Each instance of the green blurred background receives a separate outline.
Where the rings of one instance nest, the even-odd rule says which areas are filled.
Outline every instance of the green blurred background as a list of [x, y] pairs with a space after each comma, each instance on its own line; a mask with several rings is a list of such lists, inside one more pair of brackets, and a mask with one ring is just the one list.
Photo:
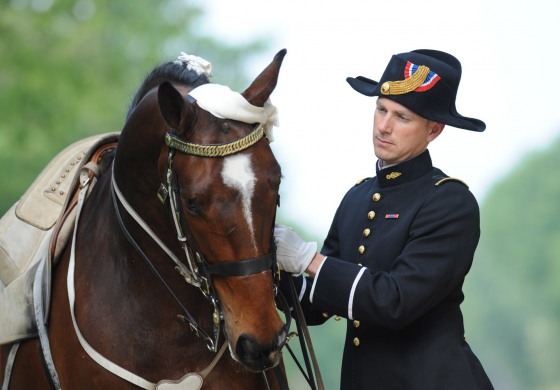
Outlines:
[[[257, 74], [250, 68], [256, 63], [267, 64], [271, 59], [273, 32], [234, 43], [214, 36], [203, 27], [207, 11], [202, 2], [190, 3], [185, 1], [33, 0], [4, 0], [0, 6], [0, 214], [4, 213], [23, 193], [41, 170], [56, 153], [72, 142], [93, 134], [120, 130], [131, 98], [145, 75], [158, 63], [175, 58], [179, 52], [186, 51], [210, 60], [215, 68], [213, 82], [229, 85], [235, 90], [242, 91]], [[473, 268], [465, 284], [466, 301], [463, 306], [468, 340], [484, 365], [497, 389], [520, 390], [530, 389], [547, 390], [560, 389], [560, 341], [556, 339], [560, 324], [560, 143], [557, 139], [543, 148], [528, 150], [512, 162], [506, 174], [496, 177], [481, 201], [482, 236]], [[330, 320], [326, 325], [310, 329], [327, 389], [338, 389], [341, 354], [346, 322]], [[296, 220], [280, 207], [280, 221], [296, 227], [306, 238], [320, 242], [323, 238], [308, 232], [305, 221]], [[307, 388], [288, 357], [292, 389]], [[289, 160], [289, 151], [277, 151], [280, 162]], [[248, 16], [239, 23], [250, 23], [252, 15]], [[534, 115], [534, 106], [526, 115]], [[279, 81], [289, 85], [288, 78]]]

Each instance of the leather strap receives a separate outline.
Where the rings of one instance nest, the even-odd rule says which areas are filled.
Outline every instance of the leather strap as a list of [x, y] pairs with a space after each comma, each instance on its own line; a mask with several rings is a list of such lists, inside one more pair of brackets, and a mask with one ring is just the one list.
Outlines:
[[274, 260], [273, 254], [269, 253], [261, 257], [242, 261], [213, 264], [208, 264], [207, 267], [208, 272], [213, 275], [226, 276], [244, 276], [259, 273], [265, 271], [271, 270]]
[[[207, 332], [202, 329], [198, 323], [185, 307], [166, 281], [161, 275], [130, 233], [124, 224], [119, 209], [117, 202], [116, 192], [118, 188], [114, 186], [112, 193], [112, 198], [116, 216], [121, 230], [130, 244], [142, 258], [149, 268], [163, 285], [181, 309], [183, 313], [180, 317], [184, 318], [190, 325], [192, 330], [203, 337], [210, 344], [214, 345], [214, 341]], [[149, 229], [148, 225], [141, 220], [145, 225], [145, 228]], [[125, 197], [119, 199], [122, 203]], [[146, 233], [150, 234], [151, 229]], [[153, 238], [157, 238], [154, 233]]]
[[[93, 360], [105, 369], [127, 381], [147, 390], [156, 390], [157, 384], [152, 383], [141, 377], [127, 370], [106, 358], [94, 349], [85, 339], [80, 331], [76, 320], [74, 311], [75, 297], [74, 277], [75, 261], [75, 256], [76, 234], [83, 204], [84, 204], [89, 183], [86, 183], [80, 192], [78, 199], [76, 218], [74, 229], [74, 233], [71, 245], [71, 252], [69, 268], [67, 278], [67, 284], [71, 315], [75, 332], [82, 347]], [[203, 379], [213, 369], [224, 352], [226, 343], [221, 351], [214, 358], [208, 367], [199, 374]], [[182, 384], [179, 382], [175, 384], [171, 383], [165, 384], [170, 388], [175, 387], [180, 390]]]
[[42, 357], [49, 375], [49, 381], [52, 387], [57, 390], [61, 390], [61, 386], [51, 353], [47, 330], [45, 324], [45, 320], [43, 308], [44, 300], [43, 284], [42, 281], [45, 264], [49, 261], [48, 256], [46, 252], [39, 264], [35, 276], [33, 286], [33, 296], [35, 320], [36, 322], [42, 353]]
[[295, 288], [291, 275], [289, 275], [289, 284], [295, 311], [295, 316], [294, 316], [298, 330], [303, 334], [305, 340], [301, 340], [301, 346], [303, 351], [307, 345], [313, 365], [313, 370], [316, 376], [316, 388], [315, 385], [315, 381], [309, 366], [309, 359], [306, 353], [304, 353], [304, 357], [309, 375], [308, 381], [312, 389], [323, 390], [325, 389], [323, 381], [318, 364], [304, 315]]
[[8, 390], [8, 388], [10, 381], [11, 374], [16, 355], [20, 344], [18, 341], [17, 343], [13, 344], [8, 355], [6, 364], [5, 368], [4, 379], [3, 384], [1, 389], [4, 390]]

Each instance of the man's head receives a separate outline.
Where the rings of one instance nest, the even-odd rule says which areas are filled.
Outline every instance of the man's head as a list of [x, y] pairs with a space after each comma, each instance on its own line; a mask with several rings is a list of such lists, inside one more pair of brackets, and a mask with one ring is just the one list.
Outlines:
[[353, 78], [348, 76], [347, 81], [355, 90], [367, 96], [378, 96], [391, 100], [404, 106], [418, 115], [431, 121], [437, 122], [464, 129], [481, 132], [485, 130], [485, 124], [480, 120], [463, 116], [458, 113], [455, 106], [455, 102], [461, 76], [461, 63], [450, 54], [440, 51], [424, 49], [393, 55], [379, 82], [360, 76]]
[[385, 164], [397, 164], [408, 160], [423, 152], [427, 147], [429, 143], [436, 139], [441, 133], [445, 125], [442, 123], [429, 120], [417, 114], [401, 104], [387, 98], [379, 97], [376, 103], [374, 118], [373, 141], [375, 155]]

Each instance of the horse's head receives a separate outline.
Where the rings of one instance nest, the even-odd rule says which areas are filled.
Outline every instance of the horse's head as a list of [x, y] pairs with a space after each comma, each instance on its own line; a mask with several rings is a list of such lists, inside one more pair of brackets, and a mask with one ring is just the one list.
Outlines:
[[[242, 94], [236, 94], [224, 87], [208, 84], [193, 88], [174, 81], [161, 83], [157, 91], [157, 100], [160, 112], [165, 121], [165, 145], [161, 145], [158, 160], [158, 175], [163, 183], [160, 193], [161, 200], [171, 205], [173, 218], [167, 222], [175, 226], [179, 237], [184, 236], [183, 274], [189, 281], [201, 285], [201, 290], [211, 300], [216, 299], [215, 323], [219, 325], [223, 321], [231, 355], [251, 370], [259, 371], [278, 364], [280, 351], [286, 337], [286, 330], [275, 306], [275, 273], [274, 246], [272, 236], [281, 175], [280, 167], [272, 152], [266, 135], [271, 125], [268, 99], [276, 85], [281, 64], [286, 51], [277, 54], [271, 63]], [[136, 119], [137, 126], [145, 126], [151, 113]], [[152, 94], [146, 94], [145, 100], [156, 99]]]

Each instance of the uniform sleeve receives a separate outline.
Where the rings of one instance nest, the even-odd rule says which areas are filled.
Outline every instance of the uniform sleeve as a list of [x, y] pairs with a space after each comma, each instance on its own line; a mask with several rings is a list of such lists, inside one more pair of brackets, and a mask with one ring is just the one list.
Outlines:
[[339, 257], [339, 245], [338, 222], [339, 216], [341, 212], [341, 206], [344, 202], [344, 199], [343, 199], [336, 212], [324, 242], [320, 252], [326, 256]]
[[[462, 184], [450, 183], [433, 190], [431, 194], [420, 208], [411, 225], [407, 242], [400, 254], [394, 260], [390, 272], [372, 272], [367, 268], [329, 255], [323, 266], [314, 286], [313, 306], [352, 319], [358, 318], [362, 321], [393, 329], [401, 329], [427, 312], [459, 289], [456, 299], [462, 300], [461, 286], [465, 276], [470, 268], [480, 234], [479, 221], [479, 209], [475, 198]], [[331, 227], [328, 240], [334, 240], [337, 236]]]

